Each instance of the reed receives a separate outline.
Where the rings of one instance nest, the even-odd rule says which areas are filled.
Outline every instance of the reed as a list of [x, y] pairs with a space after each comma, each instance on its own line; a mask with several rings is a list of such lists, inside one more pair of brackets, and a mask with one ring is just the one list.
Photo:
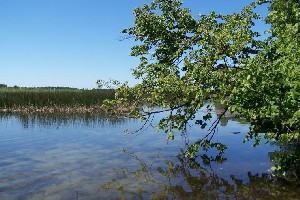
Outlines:
[[67, 109], [80, 110], [75, 108], [93, 108], [100, 107], [105, 99], [110, 99], [114, 98], [114, 90], [104, 89], [83, 90], [79, 89], [44, 89], [28, 88], [24, 89], [20, 88], [21, 89], [0, 89], [0, 108], [2, 111], [7, 110], [22, 110], [31, 108], [32, 109], [55, 108], [55, 110], [63, 109]]

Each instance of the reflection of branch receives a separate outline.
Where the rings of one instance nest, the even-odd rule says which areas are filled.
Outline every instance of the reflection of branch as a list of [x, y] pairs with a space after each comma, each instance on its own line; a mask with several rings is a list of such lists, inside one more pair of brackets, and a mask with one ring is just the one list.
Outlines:
[[[217, 199], [221, 198], [228, 199], [257, 199], [261, 198], [270, 199], [296, 199], [300, 192], [294, 187], [290, 187], [279, 182], [272, 180], [268, 174], [263, 174], [259, 175], [248, 172], [248, 177], [244, 179], [238, 179], [233, 175], [227, 178], [222, 178], [219, 174], [204, 167], [197, 161], [192, 162], [188, 159], [178, 157], [179, 160], [175, 161], [167, 161], [161, 166], [161, 159], [157, 159], [148, 163], [135, 154], [124, 150], [125, 153], [138, 162], [138, 169], [133, 171], [125, 168], [120, 169], [122, 176], [118, 178], [114, 178], [111, 182], [105, 184], [101, 187], [106, 190], [110, 190], [117, 189], [123, 199], [130, 199], [134, 198], [145, 199]], [[147, 186], [150, 182], [150, 187]], [[293, 193], [288, 192], [293, 190]]]
[[[133, 152], [129, 152], [125, 150], [127, 149], [123, 149], [123, 152], [127, 154], [131, 157], [138, 161], [141, 167], [142, 172], [146, 173], [145, 174], [144, 177], [146, 181], [154, 183], [159, 185], [163, 185], [157, 182], [152, 179], [153, 175], [152, 174], [152, 168], [151, 168], [153, 163], [150, 164], [150, 167], [148, 166], [147, 165], [144, 161], [135, 154]], [[138, 169], [137, 171], [139, 171]]]
[[[137, 133], [142, 132], [148, 129], [150, 126], [153, 127], [152, 123], [154, 119], [154, 115], [148, 115], [148, 116], [144, 123], [139, 129], [134, 131], [130, 131], [129, 134], [133, 134]], [[146, 126], [149, 122], [149, 124], [146, 128]], [[151, 117], [151, 121], [150, 119]]]
[[174, 107], [161, 110], [154, 111], [148, 112], [144, 111], [145, 114], [141, 115], [143, 116], [147, 116], [155, 114], [157, 114], [165, 112], [173, 111], [177, 109], [188, 105], [188, 103], [184, 103], [186, 104], [182, 104]]
[[211, 141], [216, 132], [218, 124], [220, 123], [221, 119], [225, 114], [228, 110], [228, 108], [225, 108], [223, 112], [218, 116], [217, 120], [214, 121], [208, 130], [209, 131], [208, 133], [202, 140], [206, 139], [210, 136], [208, 135], [211, 135], [209, 139], [209, 141]]

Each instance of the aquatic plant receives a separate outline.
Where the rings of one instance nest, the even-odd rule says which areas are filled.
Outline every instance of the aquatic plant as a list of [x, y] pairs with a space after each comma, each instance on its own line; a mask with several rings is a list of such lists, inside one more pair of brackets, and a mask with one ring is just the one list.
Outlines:
[[114, 96], [114, 90], [106, 89], [80, 90], [78, 89], [46, 89], [28, 88], [24, 89], [0, 89], [0, 110], [7, 112], [22, 112], [20, 111], [29, 112], [53, 112], [62, 111], [77, 112], [94, 111], [99, 109], [105, 99], [112, 99]]

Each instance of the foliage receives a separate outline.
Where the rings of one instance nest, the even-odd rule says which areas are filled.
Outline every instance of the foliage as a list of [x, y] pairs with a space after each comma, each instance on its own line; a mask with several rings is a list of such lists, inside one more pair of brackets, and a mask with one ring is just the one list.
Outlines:
[[[122, 31], [137, 40], [137, 45], [133, 46], [131, 55], [140, 58], [140, 63], [133, 71], [134, 77], [142, 81], [131, 89], [127, 84], [120, 85], [114, 101], [107, 102], [107, 106], [118, 105], [138, 107], [148, 106], [138, 112], [133, 109], [132, 114], [147, 121], [154, 114], [162, 112], [168, 113], [167, 117], [163, 117], [157, 127], [166, 131], [169, 135], [169, 140], [174, 138], [174, 128], [185, 133], [188, 122], [193, 121], [203, 129], [207, 128], [208, 122], [211, 118], [213, 102], [220, 100], [224, 108], [224, 112], [220, 114], [218, 119], [208, 128], [208, 132], [198, 141], [187, 149], [186, 157], [194, 158], [200, 147], [214, 147], [222, 152], [227, 148], [220, 144], [211, 142], [221, 118], [227, 111], [236, 112], [251, 123], [251, 128], [245, 140], [255, 139], [254, 145], [259, 144], [262, 132], [267, 140], [275, 140], [299, 143], [300, 119], [300, 69], [299, 65], [300, 51], [300, 36], [299, 32], [300, 4], [299, 0], [281, 0], [259, 1], [252, 3], [239, 12], [228, 15], [223, 15], [212, 12], [207, 15], [200, 14], [197, 20], [193, 18], [189, 9], [182, 8], [182, 3], [178, 0], [155, 0], [150, 4], [134, 10], [135, 20], [135, 25]], [[254, 12], [254, 8], [265, 3], [269, 3], [269, 11], [266, 21], [272, 26], [268, 32], [270, 36], [263, 41], [258, 32], [253, 31], [254, 22], [261, 17]], [[207, 103], [207, 113], [202, 119], [195, 119], [197, 111]]]
[[252, 128], [249, 137], [255, 137], [259, 140], [258, 132], [266, 132], [266, 138], [287, 141], [299, 139], [300, 123], [300, 53], [299, 51], [300, 37], [298, 27], [300, 20], [300, 5], [299, 1], [289, 0], [291, 1], [272, 1], [267, 19], [272, 26], [270, 31], [272, 35], [265, 41], [264, 48], [260, 51], [258, 55], [251, 59], [247, 65], [248, 71], [237, 74], [236, 82], [242, 87], [235, 87], [230, 95], [230, 99], [227, 104], [231, 105], [231, 110], [240, 112], [244, 116], [251, 121]]
[[272, 25], [270, 30], [271, 36], [265, 42], [265, 47], [247, 64], [248, 70], [244, 73], [237, 74], [237, 83], [243, 87], [235, 87], [227, 104], [231, 106], [231, 110], [239, 112], [251, 122], [251, 129], [245, 140], [254, 137], [258, 145], [261, 137], [258, 133], [265, 132], [265, 139], [278, 141], [281, 145], [288, 150], [283, 153], [278, 154], [276, 165], [272, 168], [276, 175], [286, 176], [290, 180], [295, 181], [300, 180], [299, 151], [300, 117], [300, 54], [299, 50], [300, 44], [300, 34], [299, 30], [300, 14], [300, 2], [295, 0], [284, 1], [276, 0], [271, 3], [266, 21]]

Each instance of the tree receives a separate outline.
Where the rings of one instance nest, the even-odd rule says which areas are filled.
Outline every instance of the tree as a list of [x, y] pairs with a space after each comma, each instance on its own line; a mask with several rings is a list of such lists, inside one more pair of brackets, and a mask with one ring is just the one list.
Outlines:
[[[300, 143], [299, 137], [300, 131], [300, 54], [299, 50], [300, 44], [300, 34], [299, 30], [300, 14], [300, 2], [295, 0], [281, 1], [283, 0], [275, 0], [270, 3], [269, 12], [266, 21], [272, 25], [270, 31], [271, 35], [265, 42], [264, 47], [256, 56], [252, 58], [247, 66], [249, 69], [246, 73], [240, 74], [237, 80], [242, 87], [233, 89], [230, 101], [227, 105], [231, 105], [231, 109], [239, 112], [251, 122], [251, 129], [246, 139], [254, 137], [258, 145], [261, 135], [258, 133], [267, 133], [263, 136], [269, 140], [275, 140], [282, 146], [289, 150], [279, 156], [277, 160], [277, 164], [273, 167], [275, 174], [290, 177], [291, 180], [300, 180], [300, 153], [299, 149]], [[243, 80], [242, 77], [248, 78]]]
[[[142, 82], [133, 87], [124, 84], [120, 86], [116, 94], [116, 99], [107, 104], [110, 108], [114, 105], [135, 108], [147, 105], [147, 109], [132, 109], [130, 114], [148, 121], [155, 113], [167, 112], [168, 116], [161, 119], [157, 127], [169, 133], [169, 139], [174, 139], [174, 130], [186, 131], [187, 123], [192, 122], [204, 129], [207, 125], [207, 120], [211, 119], [211, 109], [215, 101], [220, 100], [225, 109], [210, 127], [205, 135], [187, 149], [186, 156], [193, 159], [201, 146], [204, 148], [215, 147], [222, 153], [227, 147], [219, 143], [213, 143], [212, 139], [221, 118], [226, 112], [237, 112], [241, 117], [245, 118], [252, 124], [246, 139], [255, 138], [255, 145], [259, 144], [262, 132], [267, 140], [274, 140], [299, 143], [300, 121], [300, 69], [299, 65], [300, 51], [300, 36], [299, 32], [300, 10], [300, 4], [298, 0], [267, 0], [254, 2], [237, 13], [223, 15], [212, 12], [208, 15], [200, 14], [198, 19], [193, 18], [189, 9], [182, 8], [182, 3], [178, 0], [154, 0], [151, 4], [135, 9], [135, 25], [123, 31], [139, 43], [132, 47], [131, 55], [140, 58], [140, 63], [133, 71], [134, 77]], [[269, 13], [265, 21], [271, 25], [269, 32], [270, 36], [264, 40], [260, 39], [258, 32], [253, 31], [254, 21], [261, 17], [252, 10], [264, 3], [269, 3]], [[196, 112], [207, 103], [208, 112], [202, 119], [196, 119]]]
[[0, 88], [7, 88], [7, 85], [5, 84], [0, 84]]

